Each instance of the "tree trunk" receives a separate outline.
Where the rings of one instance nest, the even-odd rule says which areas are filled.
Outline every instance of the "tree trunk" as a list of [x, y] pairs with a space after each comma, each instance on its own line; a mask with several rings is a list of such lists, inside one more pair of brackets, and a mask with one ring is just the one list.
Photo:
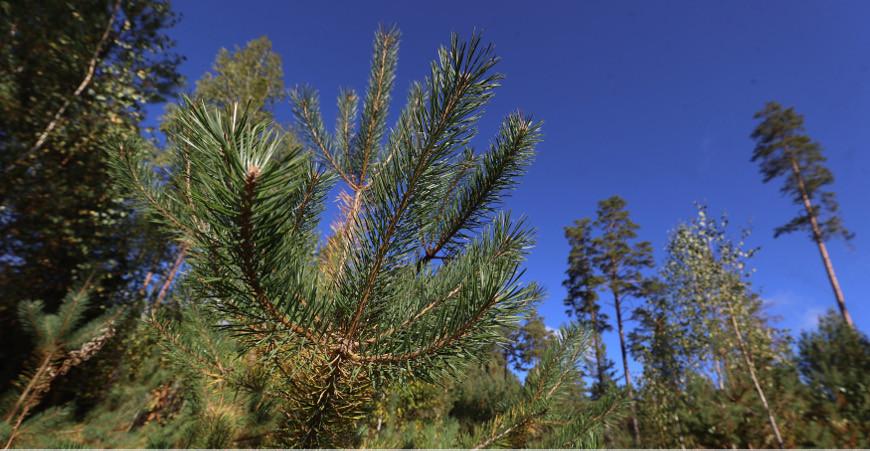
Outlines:
[[156, 311], [161, 305], [166, 296], [171, 285], [187, 254], [187, 244], [182, 244], [173, 265], [170, 269], [158, 294], [152, 305], [152, 312]]
[[627, 354], [622, 316], [621, 305], [618, 290], [612, 287], [618, 329], [618, 333], [620, 341], [620, 348], [623, 366], [626, 389], [628, 395], [630, 399], [631, 413], [631, 420], [634, 443], [635, 447], [640, 446], [640, 434], [633, 391], [632, 382], [629, 367], [627, 360]]
[[593, 328], [593, 343], [595, 352], [597, 376], [599, 387], [603, 387], [605, 380], [603, 355], [601, 331], [597, 330], [597, 313], [594, 309], [590, 309], [590, 317]]
[[[590, 317], [593, 330], [593, 342], [595, 353], [597, 377], [600, 390], [605, 387], [605, 376], [604, 351], [602, 345], [602, 339], [601, 332], [597, 328], [597, 312], [594, 308], [590, 308]], [[608, 440], [607, 431], [602, 432], [602, 442], [607, 444]], [[597, 395], [597, 393], [593, 393], [593, 395]]]
[[721, 367], [719, 359], [714, 357], [713, 361], [714, 365], [714, 370], [717, 378], [716, 385], [719, 390], [724, 390], [724, 376]]
[[756, 375], [755, 366], [745, 342], [744, 341], [733, 308], [729, 302], [728, 306], [730, 321], [736, 337], [740, 351], [749, 372], [757, 393], [768, 416], [768, 419], [776, 438], [779, 448], [784, 448], [784, 443], [774, 415], [769, 405], [763, 389]]
[[831, 260], [823, 240], [823, 235], [817, 219], [816, 214], [808, 195], [804, 181], [800, 172], [800, 168], [796, 160], [791, 158], [792, 171], [797, 181], [803, 203], [806, 210], [812, 228], [813, 238], [817, 245], [838, 305], [841, 314], [846, 324], [852, 329], [856, 328], [845, 304], [844, 296], [835, 273]]
[[84, 78], [77, 87], [70, 97], [66, 98], [60, 107], [51, 118], [45, 128], [38, 136], [36, 142], [7, 168], [5, 172], [8, 172], [17, 165], [23, 163], [29, 156], [34, 154], [40, 150], [49, 136], [59, 123], [62, 117], [73, 101], [81, 95], [90, 84], [100, 63], [100, 56], [103, 50], [104, 45], [108, 42], [112, 29], [120, 11], [121, 4], [121, 0], [116, 0], [107, 25], [97, 45], [93, 55], [89, 62]]

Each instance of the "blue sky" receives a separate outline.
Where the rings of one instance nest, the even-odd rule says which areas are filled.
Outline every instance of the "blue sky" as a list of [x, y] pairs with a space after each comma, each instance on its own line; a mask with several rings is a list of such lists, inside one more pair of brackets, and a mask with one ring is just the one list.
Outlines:
[[[373, 32], [380, 23], [397, 25], [403, 31], [395, 99], [403, 99], [411, 80], [422, 79], [438, 45], [445, 43], [453, 30], [467, 37], [476, 27], [504, 59], [497, 69], [507, 77], [480, 125], [479, 148], [485, 146], [506, 114], [518, 109], [544, 121], [545, 140], [539, 147], [538, 159], [506, 204], [513, 212], [525, 214], [537, 231], [538, 243], [527, 263], [527, 278], [544, 284], [549, 294], [539, 309], [551, 327], [565, 322], [562, 285], [568, 249], [562, 229], [576, 218], [593, 215], [597, 201], [615, 193], [627, 199], [633, 219], [641, 225], [640, 237], [652, 242], [661, 262], [668, 233], [679, 221], [693, 217], [695, 201], [708, 203], [712, 213], [727, 212], [735, 226], [752, 226], [751, 244], [762, 248], [755, 260], [755, 283], [780, 327], [797, 331], [813, 327], [817, 315], [836, 305], [814, 243], [800, 233], [773, 240], [772, 229], [790, 220], [797, 208], [779, 194], [778, 184], [763, 184], [756, 165], [751, 163], [753, 115], [768, 99], [794, 106], [805, 115], [809, 133], [824, 145], [847, 227], [857, 234], [850, 246], [834, 241], [829, 248], [855, 322], [863, 331], [870, 331], [870, 176], [870, 26], [870, 1], [710, 1], [363, 2], [183, 1], [174, 3], [184, 18], [170, 34], [178, 41], [178, 51], [188, 58], [181, 68], [191, 84], [210, 68], [216, 52], [267, 34], [283, 59], [286, 84], [309, 83], [320, 89], [326, 123], [334, 122], [334, 100], [340, 86], [365, 90]], [[290, 106], [279, 105], [275, 115], [284, 122], [290, 121]], [[615, 337], [608, 337], [611, 356], [617, 358]]]

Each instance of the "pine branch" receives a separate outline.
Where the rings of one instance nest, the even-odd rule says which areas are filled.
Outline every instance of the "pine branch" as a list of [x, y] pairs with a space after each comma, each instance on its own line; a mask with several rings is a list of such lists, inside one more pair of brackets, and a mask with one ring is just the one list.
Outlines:
[[529, 118], [522, 118], [518, 115], [512, 115], [504, 121], [499, 136], [463, 188], [453, 208], [448, 214], [433, 221], [434, 224], [443, 224], [438, 237], [432, 246], [425, 249], [425, 254], [419, 264], [423, 264], [436, 257], [441, 250], [462, 230], [477, 227], [483, 214], [490, 210], [499, 199], [499, 194], [516, 183], [516, 179], [531, 161], [534, 147], [540, 140], [540, 123], [533, 123]]
[[[88, 303], [87, 297], [91, 279], [90, 275], [77, 291], [69, 293], [62, 304], [57, 314], [49, 316], [41, 311], [42, 304], [37, 301], [21, 307], [22, 317], [25, 321], [34, 321], [34, 325], [41, 323], [47, 325], [47, 328], [33, 328], [41, 345], [37, 350], [40, 357], [39, 363], [13, 406], [3, 419], [12, 426], [4, 449], [10, 448], [18, 436], [19, 430], [33, 408], [38, 405], [56, 378], [64, 375], [72, 368], [87, 360], [99, 351], [115, 334], [114, 324], [119, 312], [105, 318], [99, 318], [80, 328], [80, 333], [73, 334], [73, 328], [77, 326]], [[68, 348], [75, 345], [81, 336], [88, 337], [79, 349], [68, 352]], [[97, 326], [101, 327], [97, 332], [91, 332]]]
[[[351, 337], [355, 334], [372, 295], [374, 285], [392, 241], [400, 220], [409, 206], [424, 172], [438, 154], [444, 141], [450, 142], [467, 133], [466, 116], [472, 115], [480, 103], [486, 99], [498, 78], [484, 78], [486, 71], [495, 63], [496, 59], [489, 57], [490, 47], [477, 54], [479, 38], [473, 37], [466, 55], [466, 46], [458, 44], [458, 38], [454, 35], [450, 51], [442, 49], [441, 68], [433, 65], [429, 115], [437, 118], [435, 122], [429, 123], [425, 134], [426, 138], [419, 152], [415, 152], [410, 173], [404, 184], [404, 189], [395, 203], [383, 233], [379, 235], [377, 248], [361, 291], [361, 296], [345, 336]], [[441, 92], [433, 87], [440, 83], [451, 84], [446, 93]], [[444, 98], [443, 103], [433, 101], [441, 96]]]
[[255, 259], [256, 251], [253, 237], [254, 229], [252, 222], [252, 210], [255, 204], [255, 199], [260, 168], [253, 165], [248, 167], [241, 203], [241, 210], [238, 221], [240, 240], [241, 267], [244, 278], [251, 290], [254, 298], [269, 316], [290, 330], [306, 338], [314, 343], [320, 343], [319, 339], [309, 330], [291, 322], [282, 314], [268, 298], [260, 284], [259, 273]]
[[489, 448], [501, 442], [516, 432], [534, 423], [547, 422], [547, 417], [552, 414], [551, 409], [552, 401], [564, 391], [566, 382], [571, 378], [577, 378], [578, 374], [575, 367], [578, 361], [588, 348], [590, 335], [576, 325], [560, 330], [558, 341], [546, 351], [540, 362], [528, 374], [520, 397], [512, 401], [502, 414], [498, 415], [480, 430], [471, 449]]
[[303, 126], [303, 130], [311, 143], [312, 142], [336, 173], [351, 187], [355, 190], [359, 189], [358, 185], [344, 168], [331, 149], [329, 136], [325, 129], [319, 108], [319, 102], [316, 92], [306, 87], [299, 87], [290, 92], [294, 105], [294, 114]]
[[386, 354], [370, 356], [366, 355], [360, 356], [354, 356], [354, 360], [358, 360], [363, 362], [384, 363], [391, 363], [395, 364], [400, 363], [420, 357], [436, 353], [444, 348], [449, 346], [467, 335], [472, 327], [476, 326], [491, 307], [496, 304], [499, 300], [497, 296], [493, 296], [476, 311], [473, 317], [464, 322], [450, 335], [437, 340], [428, 347], [415, 351], [397, 355]]
[[354, 166], [358, 168], [357, 179], [359, 187], [365, 183], [370, 165], [386, 129], [386, 121], [390, 96], [395, 78], [399, 37], [399, 32], [395, 28], [390, 30], [381, 29], [376, 33], [374, 55], [372, 63], [372, 73], [363, 109], [363, 118], [354, 155]]
[[149, 209], [153, 210], [162, 218], [167, 221], [175, 228], [191, 235], [193, 231], [165, 206], [160, 202], [161, 192], [156, 188], [151, 176], [151, 169], [145, 166], [143, 162], [133, 159], [140, 156], [141, 141], [131, 141], [117, 145], [117, 152], [110, 161], [115, 171], [119, 175], [122, 183], [141, 198]]

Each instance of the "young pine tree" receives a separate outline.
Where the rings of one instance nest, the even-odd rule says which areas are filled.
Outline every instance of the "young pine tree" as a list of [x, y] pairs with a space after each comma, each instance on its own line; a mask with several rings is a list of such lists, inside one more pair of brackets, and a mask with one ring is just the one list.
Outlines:
[[803, 333], [798, 343], [799, 356], [798, 369], [809, 387], [810, 405], [807, 414], [808, 429], [812, 432], [811, 441], [804, 446], [855, 448], [865, 448], [870, 446], [870, 376], [870, 339], [859, 331], [850, 327], [832, 311], [820, 318], [818, 330]]
[[[600, 320], [595, 302], [599, 290], [606, 290], [612, 298], [615, 314], [626, 390], [629, 397], [633, 399], [633, 386], [629, 366], [625, 327], [625, 303], [631, 298], [643, 297], [646, 285], [642, 271], [653, 266], [652, 248], [649, 242], [630, 242], [636, 239], [639, 226], [630, 219], [625, 200], [616, 196], [598, 202], [597, 219], [590, 223], [588, 219], [578, 221], [574, 228], [567, 229], [566, 234], [573, 243], [567, 284], [569, 292], [568, 304], [574, 308], [575, 314], [585, 313], [593, 324]], [[631, 424], [635, 446], [641, 442], [637, 415], [632, 413]], [[593, 230], [597, 231], [597, 236], [590, 235]], [[601, 331], [600, 325], [596, 330]]]
[[759, 161], [765, 183], [780, 177], [786, 178], [781, 190], [805, 211], [774, 231], [776, 236], [801, 230], [809, 231], [811, 238], [817, 245], [840, 312], [844, 320], [851, 328], [855, 326], [846, 306], [844, 297], [825, 243], [832, 237], [839, 236], [848, 240], [854, 235], [843, 226], [835, 193], [825, 190], [834, 180], [833, 174], [825, 165], [826, 159], [822, 153], [822, 147], [805, 133], [803, 117], [792, 108], [785, 108], [774, 102], [770, 102], [754, 116], [762, 121], [750, 136], [757, 142], [751, 161]]
[[21, 435], [39, 430], [39, 421], [32, 425], [28, 424], [34, 409], [48, 392], [53, 382], [96, 354], [115, 334], [114, 323], [117, 311], [84, 323], [84, 318], [89, 306], [88, 295], [91, 283], [90, 279], [78, 288], [66, 295], [56, 314], [49, 314], [44, 311], [44, 304], [40, 301], [24, 301], [19, 304], [19, 315], [21, 323], [34, 337], [36, 346], [30, 365], [22, 374], [14, 390], [4, 397], [1, 438], [5, 449], [11, 447]]
[[[189, 251], [188, 287], [193, 300], [216, 317], [211, 324], [239, 342], [241, 358], [257, 369], [256, 391], [276, 403], [283, 423], [273, 433], [275, 443], [305, 447], [353, 445], [358, 438], [356, 426], [377, 393], [406, 380], [438, 381], [467, 364], [484, 357], [541, 291], [535, 284], [522, 284], [519, 265], [532, 242], [528, 228], [497, 210], [501, 197], [531, 161], [541, 125], [515, 113], [506, 118], [490, 148], [479, 156], [467, 150], [481, 112], [502, 78], [492, 70], [498, 60], [476, 35], [466, 44], [454, 36], [449, 46], [441, 48], [426, 80], [411, 86], [406, 107], [389, 133], [386, 124], [396, 66], [399, 34], [392, 29], [376, 33], [371, 75], [361, 114], [357, 115], [356, 94], [344, 90], [339, 97], [339, 117], [335, 133], [325, 131], [314, 89], [298, 88], [291, 94], [302, 135], [314, 151], [297, 146], [281, 153], [282, 137], [265, 122], [255, 121], [240, 106], [221, 114], [202, 105], [191, 105], [179, 114], [175, 171], [166, 179], [155, 174], [131, 141], [114, 153], [118, 175], [155, 219], [162, 222]], [[195, 344], [175, 351], [200, 373], [251, 392], [249, 380], [209, 357], [208, 349]], [[319, 246], [316, 227], [327, 194], [337, 179], [344, 185], [344, 207], [331, 235]]]

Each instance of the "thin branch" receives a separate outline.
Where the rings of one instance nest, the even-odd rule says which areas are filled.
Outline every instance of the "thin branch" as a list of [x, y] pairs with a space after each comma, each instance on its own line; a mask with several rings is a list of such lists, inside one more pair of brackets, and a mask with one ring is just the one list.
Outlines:
[[497, 434], [491, 436], [487, 439], [470, 449], [475, 450], [489, 448], [492, 444], [505, 437], [515, 430], [527, 424], [532, 420], [533, 416], [529, 416], [505, 429], [505, 430]]
[[7, 173], [13, 168], [41, 149], [48, 137], [57, 126], [60, 120], [75, 98], [79, 97], [90, 84], [92, 81], [100, 61], [100, 56], [106, 43], [108, 40], [121, 7], [121, 0], [116, 0], [113, 9], [106, 27], [89, 62], [87, 70], [83, 79], [70, 97], [66, 98], [61, 106], [55, 113], [52, 118], [33, 145], [16, 160], [12, 164], [5, 169]]
[[357, 185], [351, 177], [346, 174], [332, 154], [328, 149], [323, 139], [318, 133], [317, 128], [312, 126], [311, 113], [308, 107], [308, 102], [304, 100], [301, 104], [303, 115], [312, 140], [318, 147], [326, 159], [343, 180], [349, 185], [356, 190], [357, 189]]
[[253, 296], [262, 309], [273, 318], [292, 331], [315, 343], [323, 343], [311, 331], [290, 321], [287, 317], [279, 312], [277, 308], [268, 298], [260, 283], [256, 268], [255, 246], [253, 236], [252, 211], [260, 169], [255, 166], [250, 166], [247, 172], [242, 200], [241, 212], [239, 216], [239, 232], [241, 244], [241, 265], [244, 280], [252, 292]]
[[186, 256], [188, 249], [186, 244], [182, 244], [177, 256], [153, 304], [153, 310], [157, 310], [162, 303], [170, 287]]
[[465, 322], [453, 333], [436, 341], [428, 346], [424, 348], [413, 351], [400, 354], [383, 354], [371, 356], [353, 356], [355, 360], [364, 362], [383, 363], [397, 363], [413, 359], [424, 355], [428, 355], [436, 352], [451, 344], [457, 340], [463, 338], [475, 324], [479, 322], [483, 316], [493, 305], [497, 303], [500, 292], [497, 292], [479, 309], [473, 317]]

